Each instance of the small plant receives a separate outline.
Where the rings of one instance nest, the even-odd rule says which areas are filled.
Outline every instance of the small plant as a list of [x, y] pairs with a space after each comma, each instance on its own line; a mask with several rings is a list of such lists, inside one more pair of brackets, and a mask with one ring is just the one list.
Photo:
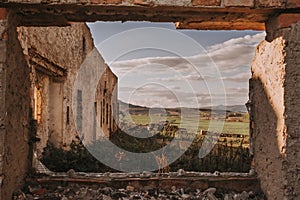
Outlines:
[[161, 156], [154, 155], [156, 161], [158, 166], [158, 173], [166, 173], [170, 172], [170, 165], [169, 167], [168, 162], [165, 155], [164, 151], [163, 151]]

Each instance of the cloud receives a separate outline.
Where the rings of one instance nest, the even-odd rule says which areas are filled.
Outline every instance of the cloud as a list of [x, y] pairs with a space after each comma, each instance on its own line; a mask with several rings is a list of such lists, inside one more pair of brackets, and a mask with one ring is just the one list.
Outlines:
[[[191, 65], [189, 62], [186, 58], [178, 57], [149, 57], [151, 58], [146, 58], [136, 59], [121, 61], [113, 61], [107, 64], [111, 67], [115, 69], [119, 69], [125, 71], [138, 68], [142, 66], [147, 66], [151, 69], [154, 66], [160, 66], [171, 67], [175, 69], [180, 69], [180, 70], [184, 69], [188, 69]], [[155, 70], [157, 70], [160, 68], [156, 67], [157, 68], [159, 68]]]
[[157, 107], [158, 104], [164, 107], [201, 107], [210, 106], [213, 102], [215, 106], [216, 105], [224, 104], [224, 101], [226, 98], [227, 104], [232, 105], [243, 104], [247, 101], [248, 97], [248, 88], [238, 87], [226, 87], [226, 95], [219, 93], [212, 92], [212, 93], [197, 91], [196, 92], [183, 90], [179, 87], [174, 87], [166, 88], [153, 85], [148, 85], [148, 86], [137, 88], [131, 87], [133, 88], [126, 87], [125, 91], [122, 90], [121, 93], [125, 93], [121, 96], [123, 101], [144, 106], [153, 107]]
[[[175, 107], [180, 103], [190, 107], [195, 105], [195, 100], [203, 106], [210, 105], [212, 96], [214, 99], [214, 103], [224, 102], [224, 95], [218, 92], [218, 80], [224, 81], [227, 99], [228, 104], [242, 104], [248, 99], [248, 88], [247, 90], [248, 81], [251, 75], [249, 71], [244, 71], [249, 69], [254, 55], [255, 49], [257, 44], [264, 39], [266, 33], [259, 33], [252, 36], [248, 35], [243, 37], [231, 39], [222, 43], [213, 45], [207, 48], [207, 52], [188, 57], [156, 57], [112, 62], [110, 65], [113, 71], [119, 76], [119, 80], [128, 73], [134, 74], [134, 76], [128, 76], [132, 83], [127, 80], [123, 88], [121, 83], [119, 84], [120, 88], [120, 95], [121, 99], [126, 97], [128, 99], [130, 94], [135, 94], [132, 96], [133, 103], [148, 106], [161, 102], [166, 107]], [[138, 77], [139, 78], [146, 82], [160, 83], [164, 86], [168, 87], [149, 86], [141, 87], [137, 86]], [[194, 87], [196, 92], [187, 89], [186, 82]], [[209, 82], [208, 86], [216, 86], [213, 88], [205, 88], [206, 82]], [[212, 94], [207, 93], [208, 89]], [[132, 79], [132, 77], [137, 77], [136, 79]], [[238, 85], [243, 87], [236, 87]]]
[[250, 66], [252, 61], [255, 50], [257, 44], [264, 39], [266, 33], [262, 32], [252, 36], [248, 35], [245, 36], [240, 38], [236, 38], [226, 41], [223, 43], [214, 45], [209, 47], [208, 50], [208, 55], [217, 65], [220, 69], [222, 71], [231, 70], [239, 67], [246, 66]]
[[200, 81], [201, 79], [201, 81], [212, 78], [207, 76], [204, 77], [199, 74], [195, 73], [194, 73], [192, 74], [191, 74], [179, 76], [178, 75], [166, 77], [157, 77], [151, 78], [148, 80], [154, 81], [165, 82], [169, 82], [186, 81]]
[[229, 40], [222, 43], [213, 45], [208, 48], [213, 51], [216, 50], [228, 47], [233, 47], [237, 45], [243, 44], [246, 45], [255, 46], [264, 39], [265, 35], [266, 35], [265, 32], [263, 32], [255, 35], [249, 36], [251, 35], [247, 35], [243, 37], [235, 38]]
[[156, 77], [148, 79], [151, 81], [166, 82], [164, 81], [171, 82], [176, 82], [183, 79], [185, 77], [179, 76], [174, 76], [170, 77]]
[[[216, 64], [219, 69], [224, 72], [236, 69], [236, 68], [246, 66], [250, 66], [252, 61], [256, 45], [265, 38], [265, 33], [259, 33], [252, 36], [249, 35], [239, 38], [232, 39], [220, 44], [218, 44], [208, 47], [207, 52], [199, 54], [194, 56], [188, 57], [164, 57], [146, 58], [130, 60], [122, 61], [116, 61], [108, 64], [119, 73], [129, 72], [127, 71], [138, 67], [147, 65], [149, 71], [154, 71], [151, 66], [157, 65], [155, 66], [161, 65], [166, 67], [170, 67], [176, 70], [185, 71], [196, 69], [203, 73], [208, 69], [212, 70], [212, 65]], [[160, 70], [156, 66], [155, 71]]]
[[249, 78], [250, 80], [251, 74], [247, 72], [246, 72], [244, 73], [243, 73], [232, 76], [223, 77], [222, 79], [225, 81], [230, 81], [240, 83], [244, 83], [248, 82]]

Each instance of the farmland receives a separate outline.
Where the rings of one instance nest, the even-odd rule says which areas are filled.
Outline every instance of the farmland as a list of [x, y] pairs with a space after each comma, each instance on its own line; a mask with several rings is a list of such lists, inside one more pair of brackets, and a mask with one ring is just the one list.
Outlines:
[[[207, 108], [203, 109], [183, 108], [167, 108], [163, 109], [159, 108], [151, 108], [128, 104], [120, 101], [120, 121], [126, 123], [131, 123], [131, 125], [141, 126], [145, 126], [154, 123], [158, 123], [162, 122], [167, 121], [172, 125], [187, 129], [187, 132], [198, 133], [202, 130], [207, 131], [214, 131], [223, 133], [236, 134], [249, 135], [249, 123], [248, 114], [241, 108], [237, 109], [233, 107], [228, 107], [235, 111], [227, 110], [215, 110]], [[183, 115], [182, 110], [186, 110]]]
[[[165, 119], [168, 121], [173, 125], [184, 127], [191, 127], [198, 126], [197, 131], [199, 133], [201, 129], [206, 131], [210, 128], [209, 127], [213, 130], [214, 129], [213, 125], [216, 124], [220, 124], [224, 123], [222, 130], [222, 133], [238, 134], [247, 135], [249, 134], [249, 122], [243, 122], [245, 121], [237, 122], [232, 122], [217, 120], [198, 119], [192, 117], [184, 119], [184, 123], [181, 124], [181, 121], [180, 116], [169, 116]], [[125, 117], [124, 120], [128, 122], [132, 122], [136, 124], [137, 125], [146, 125], [151, 123], [151, 118], [147, 115], [140, 115], [142, 114], [136, 115], [132, 114]], [[159, 116], [156, 117], [159, 118]]]

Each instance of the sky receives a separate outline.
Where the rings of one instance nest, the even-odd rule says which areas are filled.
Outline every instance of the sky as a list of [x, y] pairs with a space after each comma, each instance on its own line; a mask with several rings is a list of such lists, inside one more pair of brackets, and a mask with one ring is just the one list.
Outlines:
[[210, 31], [188, 30], [176, 30], [172, 23], [128, 22], [123, 23], [119, 22], [97, 22], [88, 24], [91, 30], [95, 45], [105, 60], [112, 70], [118, 77], [118, 93], [119, 99], [125, 102], [150, 107], [191, 107], [196, 108], [221, 105], [244, 105], [248, 99], [248, 81], [251, 75], [251, 63], [254, 57], [255, 49], [258, 43], [263, 40], [265, 36], [265, 32], [249, 31]]

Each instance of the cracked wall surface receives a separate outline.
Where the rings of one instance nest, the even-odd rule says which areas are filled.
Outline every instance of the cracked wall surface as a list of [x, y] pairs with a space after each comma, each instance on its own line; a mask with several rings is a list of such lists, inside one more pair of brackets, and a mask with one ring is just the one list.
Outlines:
[[2, 37], [5, 34], [6, 30], [6, 24], [7, 20], [5, 19], [1, 19], [0, 22], [0, 35], [2, 36], [0, 42], [1, 49], [0, 54], [0, 102], [1, 100], [0, 109], [1, 116], [0, 121], [1, 125], [0, 132], [0, 196], [3, 192], [2, 191], [2, 184], [4, 176], [3, 171], [4, 154], [5, 136], [6, 132], [5, 131], [5, 79], [6, 56], [6, 39]]
[[[0, 21], [0, 30], [2, 34], [0, 45], [4, 50], [0, 54], [0, 63], [1, 69], [0, 74], [1, 80], [0, 87], [1, 111], [0, 148], [0, 189], [1, 199], [10, 199], [13, 192], [22, 187], [24, 179], [31, 170], [31, 163], [34, 149], [36, 150], [39, 157], [48, 141], [52, 142], [58, 147], [63, 147], [67, 148], [71, 141], [76, 139], [78, 135], [73, 119], [72, 104], [72, 91], [77, 72], [80, 68], [86, 57], [91, 52], [98, 52], [94, 47], [93, 41], [89, 30], [85, 23], [73, 23], [68, 27], [17, 27], [18, 21], [17, 15], [11, 14], [11, 18]], [[101, 85], [104, 80], [108, 82], [106, 88], [107, 94], [112, 94], [114, 91], [114, 98], [107, 95], [103, 97], [106, 101], [110, 109], [117, 105], [117, 94], [115, 88], [109, 88], [117, 85], [117, 77], [107, 68], [106, 75], [99, 84], [99, 90], [105, 88]], [[107, 67], [99, 53], [103, 67]], [[113, 128], [107, 129], [108, 136]], [[114, 106], [110, 105], [114, 102]]]
[[287, 34], [283, 35], [286, 41], [286, 45], [284, 51], [286, 54], [286, 72], [284, 86], [285, 89], [284, 94], [284, 103], [285, 111], [286, 129], [286, 158], [283, 164], [283, 169], [285, 173], [284, 192], [288, 199], [300, 199], [300, 136], [300, 111], [299, 107], [300, 101], [300, 68], [300, 21], [297, 23], [293, 24]]
[[300, 54], [299, 48], [300, 44], [300, 21], [297, 22], [299, 15], [288, 15], [289, 17], [293, 16], [292, 21], [296, 20], [296, 22], [291, 24], [285, 24], [287, 16], [283, 15], [272, 19], [267, 23], [268, 41], [264, 41], [257, 47], [256, 54], [252, 67], [252, 78], [250, 82], [250, 98], [252, 106], [253, 122], [254, 160], [256, 170], [261, 181], [261, 185], [263, 190], [269, 199], [296, 199], [300, 198], [300, 188], [299, 183], [300, 179], [299, 172], [300, 160], [299, 149], [300, 145], [299, 136], [299, 85], [299, 77], [300, 73], [299, 66], [300, 62], [299, 58]]
[[1, 65], [2, 69], [0, 74], [1, 78], [1, 134], [1, 163], [1, 178], [3, 178], [0, 185], [1, 199], [10, 199], [13, 191], [22, 186], [25, 176], [29, 173], [29, 169], [31, 164], [31, 154], [29, 153], [32, 147], [31, 138], [31, 123], [30, 96], [30, 81], [29, 77], [30, 71], [22, 54], [22, 50], [17, 38], [17, 34], [16, 29], [18, 20], [16, 15], [9, 14], [6, 19], [1, 22], [5, 26], [1, 26], [2, 36], [0, 42], [2, 47], [1, 54]]
[[[117, 106], [117, 78], [105, 63], [103, 59], [94, 46], [92, 37], [89, 29], [85, 23], [73, 23], [68, 27], [19, 27], [17, 31], [19, 35], [19, 40], [22, 46], [24, 55], [26, 56], [28, 64], [32, 72], [31, 78], [32, 84], [31, 88], [32, 92], [31, 104], [37, 123], [37, 136], [42, 141], [36, 142], [39, 157], [44, 149], [49, 141], [57, 147], [68, 147], [72, 141], [77, 140], [76, 137], [84, 137], [76, 128], [75, 124], [77, 116], [75, 116], [72, 107], [73, 102], [74, 82], [79, 75], [78, 71], [87, 62], [92, 65], [87, 59], [95, 59], [90, 56], [96, 53], [98, 57], [93, 61], [101, 63], [94, 67], [99, 67], [105, 71], [99, 81], [98, 95], [95, 98], [95, 108], [97, 116], [97, 123], [103, 128], [105, 135], [109, 137], [112, 132], [116, 130], [116, 121], [113, 126], [112, 114]], [[89, 136], [88, 141], [97, 137]], [[100, 123], [100, 115], [105, 123]], [[83, 84], [89, 86], [88, 80]], [[105, 106], [100, 106], [102, 102], [105, 102]], [[99, 125], [95, 124], [95, 127], [99, 127]]]
[[278, 38], [269, 43], [264, 41], [257, 46], [256, 55], [252, 67], [252, 78], [250, 82], [250, 98], [252, 106], [252, 110], [251, 110], [253, 117], [252, 125], [253, 131], [252, 139], [254, 146], [253, 148], [255, 169], [261, 181], [261, 185], [269, 199], [283, 199], [283, 190], [282, 183], [284, 179], [282, 168], [283, 157], [285, 156], [284, 152], [285, 138], [284, 104], [283, 99], [284, 91], [285, 59], [284, 51], [282, 51], [285, 45], [282, 38]]

